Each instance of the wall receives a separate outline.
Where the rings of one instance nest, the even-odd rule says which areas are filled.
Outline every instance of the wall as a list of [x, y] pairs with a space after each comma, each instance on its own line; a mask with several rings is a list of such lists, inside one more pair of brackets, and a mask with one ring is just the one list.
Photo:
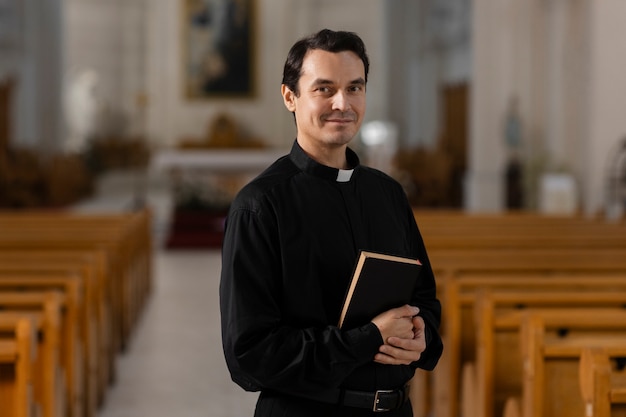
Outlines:
[[[472, 59], [469, 171], [467, 175], [466, 208], [471, 211], [501, 211], [504, 207], [504, 170], [508, 154], [503, 138], [503, 122], [510, 97], [517, 96], [520, 102], [520, 113], [523, 126], [524, 156], [530, 161], [527, 169], [537, 175], [543, 171], [566, 172], [573, 175], [580, 191], [580, 209], [587, 214], [595, 214], [603, 208], [606, 162], [610, 150], [626, 132], [626, 120], [620, 113], [626, 106], [626, 80], [619, 68], [624, 66], [624, 55], [615, 53], [615, 41], [623, 31], [619, 24], [626, 16], [626, 3], [618, 0], [597, 2], [592, 0], [511, 0], [504, 2], [493, 2], [489, 0], [475, 0], [472, 4]], [[532, 196], [537, 194], [537, 183], [528, 185]], [[536, 201], [530, 201], [530, 208], [536, 208]]]
[[300, 37], [324, 27], [357, 31], [367, 44], [372, 66], [371, 81], [368, 86], [368, 108], [367, 117], [374, 118], [385, 109], [384, 97], [380, 92], [385, 90], [385, 73], [382, 25], [382, 15], [383, 0], [345, 0], [340, 2], [327, 0], [257, 0], [257, 96], [251, 99], [213, 99], [201, 101], [190, 101], [183, 97], [181, 89], [181, 42], [179, 38], [181, 20], [179, 2], [168, 0], [153, 0], [148, 7], [148, 57], [147, 62], [148, 86], [147, 129], [149, 137], [159, 146], [170, 146], [185, 137], [200, 137], [205, 135], [211, 118], [221, 112], [228, 112], [240, 123], [242, 128], [271, 145], [283, 147], [290, 146], [295, 136], [295, 130], [291, 114], [284, 107], [280, 93], [282, 69], [289, 47]]
[[[101, 90], [106, 100], [130, 114], [133, 132], [145, 132], [155, 146], [170, 146], [183, 137], [204, 135], [211, 117], [223, 110], [234, 115], [244, 128], [273, 145], [288, 147], [296, 133], [291, 116], [283, 107], [279, 92], [282, 67], [288, 48], [297, 38], [323, 27], [354, 30], [366, 40], [372, 62], [366, 119], [391, 119], [400, 123], [405, 143], [433, 143], [438, 133], [438, 85], [470, 79], [470, 142], [465, 207], [471, 211], [498, 211], [503, 209], [503, 171], [507, 155], [501, 126], [511, 96], [519, 96], [526, 154], [536, 161], [546, 156], [546, 168], [573, 173], [581, 190], [581, 209], [590, 215], [603, 208], [606, 164], [610, 151], [626, 133], [626, 120], [621, 113], [626, 106], [626, 79], [621, 73], [626, 57], [615, 52], [616, 42], [624, 32], [620, 23], [626, 16], [626, 3], [620, 0], [542, 0], [472, 1], [470, 44], [456, 43], [433, 48], [432, 20], [461, 8], [463, 0], [428, 1], [340, 0], [257, 0], [258, 22], [257, 30], [258, 94], [254, 99], [191, 101], [184, 99], [180, 86], [180, 1], [164, 0], [24, 0], [23, 43], [17, 56], [0, 58], [0, 75], [16, 71], [20, 78], [15, 107], [15, 142], [38, 146], [45, 151], [56, 148], [64, 139], [61, 90], [67, 81], [62, 77], [77, 68], [94, 67], [102, 76]], [[435, 39], [454, 33], [454, 27], [435, 32]]]
[[0, 77], [12, 77], [16, 82], [12, 106], [14, 118], [11, 141], [14, 146], [39, 148], [44, 154], [55, 151], [62, 135], [63, 129], [61, 121], [62, 114], [61, 103], [63, 53], [62, 42], [62, 0], [24, 0], [16, 3], [15, 15], [16, 43], [9, 54], [0, 53]]
[[400, 140], [404, 145], [434, 147], [441, 134], [441, 105], [440, 100], [441, 86], [469, 82], [471, 66], [470, 26], [470, 0], [425, 0], [417, 2], [413, 0], [396, 0], [386, 4], [387, 20], [386, 32], [388, 39], [387, 43], [388, 65], [390, 73], [388, 95], [388, 116], [398, 125]]
[[[143, 99], [146, 93], [146, 46], [147, 0], [111, 0], [104, 2], [96, 0], [64, 0], [64, 49], [65, 53], [64, 76], [66, 91], [70, 91], [79, 78], [90, 70], [98, 76], [92, 91], [99, 111], [116, 113], [113, 117], [122, 117], [125, 121], [127, 132], [132, 135], [139, 135], [145, 131]], [[69, 114], [76, 109], [66, 108], [64, 123], [68, 125], [68, 119], [74, 115]], [[76, 117], [86, 117], [79, 113]], [[68, 139], [73, 132], [68, 131]]]
[[589, 0], [589, 14], [591, 23], [589, 83], [585, 91], [588, 103], [589, 120], [584, 143], [580, 148], [582, 163], [588, 168], [581, 180], [583, 187], [585, 212], [594, 213], [600, 209], [605, 200], [607, 163], [618, 142], [626, 138], [626, 118], [623, 113], [626, 108], [626, 78], [623, 70], [626, 66], [626, 54], [616, 52], [616, 47], [623, 48], [622, 41], [624, 30], [623, 22], [626, 18], [626, 2], [619, 0], [606, 0], [599, 2]]

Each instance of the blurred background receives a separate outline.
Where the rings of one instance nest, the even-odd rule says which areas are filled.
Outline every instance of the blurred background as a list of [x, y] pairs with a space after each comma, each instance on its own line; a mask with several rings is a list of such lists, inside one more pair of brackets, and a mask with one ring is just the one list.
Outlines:
[[[144, 202], [156, 178], [174, 168], [187, 173], [190, 161], [173, 163], [167, 151], [183, 149], [199, 155], [213, 149], [241, 151], [242, 158], [252, 149], [287, 151], [295, 136], [292, 117], [283, 107], [279, 92], [283, 63], [289, 47], [296, 39], [324, 27], [355, 31], [365, 40], [371, 61], [366, 121], [365, 136], [352, 143], [367, 162], [391, 173], [403, 183], [415, 207], [462, 209], [468, 211], [539, 210], [620, 216], [624, 205], [624, 139], [626, 135], [626, 78], [622, 70], [626, 56], [619, 53], [626, 3], [620, 0], [391, 0], [0, 0], [0, 205], [13, 208], [67, 206], [94, 194], [104, 178], [135, 187], [135, 197]], [[208, 161], [203, 168], [211, 171], [213, 162]], [[227, 155], [237, 161], [237, 151]]]

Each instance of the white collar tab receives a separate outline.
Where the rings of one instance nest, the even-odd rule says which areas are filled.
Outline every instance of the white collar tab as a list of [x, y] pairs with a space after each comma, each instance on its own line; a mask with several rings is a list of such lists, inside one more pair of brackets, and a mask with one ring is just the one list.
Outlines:
[[339, 169], [338, 172], [336, 181], [339, 182], [349, 182], [354, 171], [354, 169], [347, 170]]

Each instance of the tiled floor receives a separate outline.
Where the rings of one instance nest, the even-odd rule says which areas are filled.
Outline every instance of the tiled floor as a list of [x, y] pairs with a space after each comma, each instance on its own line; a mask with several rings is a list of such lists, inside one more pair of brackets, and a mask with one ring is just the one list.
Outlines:
[[118, 372], [117, 380], [110, 389], [99, 417], [231, 417], [252, 416], [257, 395], [245, 392], [231, 381], [225, 365], [221, 348], [218, 299], [217, 295], [220, 269], [220, 251], [167, 251], [158, 250], [155, 254], [155, 289], [132, 339], [128, 351], [120, 355], [117, 366]]
[[[224, 362], [221, 344], [219, 317], [218, 288], [221, 263], [219, 250], [165, 251], [160, 244], [167, 229], [167, 221], [171, 204], [167, 184], [152, 180], [145, 189], [144, 201], [153, 209], [155, 244], [153, 276], [154, 289], [126, 351], [117, 357], [117, 380], [109, 388], [98, 417], [252, 417], [257, 394], [245, 392], [231, 381]], [[77, 205], [75, 211], [90, 212], [102, 212], [126, 210], [136, 202], [133, 175], [121, 173], [109, 176], [102, 181], [94, 198]]]

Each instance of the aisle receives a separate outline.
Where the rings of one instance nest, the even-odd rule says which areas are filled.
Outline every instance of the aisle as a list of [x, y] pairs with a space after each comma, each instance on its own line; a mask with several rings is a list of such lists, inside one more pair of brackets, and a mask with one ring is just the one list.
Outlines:
[[155, 256], [154, 273], [155, 288], [126, 352], [120, 355], [117, 364], [118, 373], [116, 381], [107, 392], [107, 397], [98, 417], [239, 417], [252, 416], [257, 394], [244, 392], [231, 381], [226, 369], [221, 348], [219, 319], [218, 292], [220, 264], [220, 252], [208, 251], [158, 251]]

